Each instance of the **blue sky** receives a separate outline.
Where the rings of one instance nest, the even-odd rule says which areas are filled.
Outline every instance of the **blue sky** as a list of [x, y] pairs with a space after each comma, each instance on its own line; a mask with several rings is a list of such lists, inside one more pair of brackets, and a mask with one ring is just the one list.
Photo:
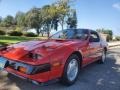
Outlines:
[[[74, 0], [77, 1], [73, 3], [73, 8], [75, 8], [77, 9], [78, 23], [78, 28], [88, 28], [92, 29], [103, 28], [112, 29], [115, 35], [120, 35], [120, 0]], [[0, 16], [4, 17], [8, 15], [9, 14], [14, 16], [17, 13], [15, 12], [21, 11], [25, 12], [29, 10], [31, 8], [35, 6], [38, 7], [40, 7], [44, 5], [53, 3], [56, 0], [2, 0], [0, 3]]]

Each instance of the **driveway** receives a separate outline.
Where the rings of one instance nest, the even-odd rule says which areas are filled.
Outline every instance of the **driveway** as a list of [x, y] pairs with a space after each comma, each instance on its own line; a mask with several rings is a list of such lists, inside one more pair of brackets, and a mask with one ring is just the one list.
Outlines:
[[108, 54], [107, 56], [107, 60], [106, 60], [105, 64], [100, 64], [94, 63], [88, 66], [81, 70], [80, 76], [79, 77], [77, 81], [74, 85], [69, 87], [63, 86], [57, 82], [58, 83], [54, 83], [47, 86], [39, 86], [26, 81], [14, 76], [8, 74], [4, 72], [0, 72], [0, 90], [120, 90], [120, 48], [115, 48], [117, 49], [111, 49]]

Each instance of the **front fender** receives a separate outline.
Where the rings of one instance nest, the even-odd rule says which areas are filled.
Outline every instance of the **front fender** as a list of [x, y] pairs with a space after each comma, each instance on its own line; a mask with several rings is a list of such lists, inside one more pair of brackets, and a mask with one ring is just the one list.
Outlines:
[[[74, 48], [70, 46], [65, 46], [67, 47], [63, 47], [58, 49], [51, 55], [50, 60], [51, 65], [52, 65], [51, 71], [50, 75], [51, 73], [50, 78], [50, 79], [54, 79], [62, 76], [62, 75], [66, 61], [67, 61], [70, 55], [79, 50], [77, 48]], [[80, 49], [79, 52], [82, 53], [82, 52]]]

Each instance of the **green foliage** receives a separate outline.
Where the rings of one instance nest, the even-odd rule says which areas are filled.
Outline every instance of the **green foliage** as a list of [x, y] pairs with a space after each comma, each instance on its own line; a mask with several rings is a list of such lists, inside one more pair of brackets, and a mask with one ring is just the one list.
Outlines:
[[0, 17], [0, 25], [2, 21], [2, 17]]
[[59, 21], [60, 25], [61, 23], [62, 31], [64, 28], [64, 24], [66, 23], [68, 16], [70, 12], [69, 0], [58, 0], [58, 10], [57, 8], [59, 19], [58, 17]]
[[9, 34], [7, 35], [14, 36], [22, 36], [24, 34], [20, 31], [11, 31], [7, 33]]
[[49, 38], [49, 34], [52, 23], [52, 16], [53, 18], [52, 14], [52, 10], [50, 6], [51, 5], [45, 5], [42, 9], [42, 11], [41, 11], [43, 15], [43, 20], [44, 24], [43, 28], [47, 30], [48, 36]]
[[5, 19], [1, 22], [2, 24], [2, 26], [7, 27], [11, 27], [9, 26], [15, 25], [15, 21], [13, 16], [8, 15], [8, 16], [4, 18]]
[[36, 37], [38, 36], [34, 33], [32, 32], [28, 32], [24, 34], [25, 36], [30, 37]]
[[25, 13], [21, 12], [17, 12], [15, 17], [15, 21], [17, 25], [17, 26], [21, 27], [25, 27], [26, 26], [25, 17]]
[[105, 34], [108, 34], [112, 36], [113, 34], [112, 30], [106, 29], [102, 29], [104, 28], [100, 29], [95, 30], [97, 31]]
[[[69, 24], [66, 22], [69, 22], [70, 28], [76, 28], [77, 24], [77, 21], [76, 12], [72, 12], [72, 11], [69, 4], [72, 1], [68, 0], [57, 0], [56, 2], [50, 5], [46, 5], [40, 8], [35, 8], [35, 7], [31, 9], [26, 13], [21, 12], [17, 12], [15, 17], [13, 17], [9, 15], [6, 17], [2, 19], [1, 17], [0, 20], [0, 27], [8, 27], [6, 28], [13, 27], [21, 27], [23, 28], [22, 31], [24, 30], [35, 29], [38, 36], [42, 31], [48, 32], [47, 33], [49, 38], [49, 34], [51, 30], [52, 29], [53, 29], [57, 31], [58, 27], [58, 25], [61, 25], [63, 31], [65, 24]], [[70, 17], [71, 12], [73, 15]]]
[[118, 41], [120, 41], [120, 36], [116, 36], [115, 40]]
[[29, 11], [28, 11], [25, 17], [26, 21], [28, 27], [36, 29], [37, 34], [39, 35], [41, 26], [42, 26], [42, 17], [40, 16], [41, 12], [40, 14], [40, 8], [33, 8]]
[[112, 36], [111, 35], [107, 35], [107, 39], [106, 37], [107, 42], [108, 42], [112, 40]]
[[34, 40], [37, 39], [35, 40], [41, 39], [45, 39], [47, 37], [27, 37], [21, 36], [23, 37], [17, 36], [6, 36], [0, 35], [0, 44], [4, 45], [9, 44], [11, 44], [21, 42], [30, 40]]
[[77, 19], [76, 10], [72, 10], [71, 13], [73, 15], [69, 15], [67, 22], [68, 28], [77, 28]]
[[15, 31], [22, 31], [22, 28], [20, 27], [16, 27]]
[[105, 34], [107, 34], [107, 38], [106, 38], [108, 42], [112, 40], [113, 34], [112, 30], [106, 29], [101, 28], [103, 29], [98, 29], [95, 31]]
[[5, 35], [6, 34], [5, 31], [1, 30], [0, 31], [0, 35]]

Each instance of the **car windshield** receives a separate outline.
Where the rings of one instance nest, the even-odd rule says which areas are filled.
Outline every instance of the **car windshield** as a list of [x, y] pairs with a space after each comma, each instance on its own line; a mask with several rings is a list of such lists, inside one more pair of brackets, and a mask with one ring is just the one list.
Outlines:
[[58, 32], [50, 37], [49, 39], [78, 39], [83, 40], [87, 39], [88, 35], [88, 30], [82, 29], [65, 29], [67, 30], [63, 30]]

